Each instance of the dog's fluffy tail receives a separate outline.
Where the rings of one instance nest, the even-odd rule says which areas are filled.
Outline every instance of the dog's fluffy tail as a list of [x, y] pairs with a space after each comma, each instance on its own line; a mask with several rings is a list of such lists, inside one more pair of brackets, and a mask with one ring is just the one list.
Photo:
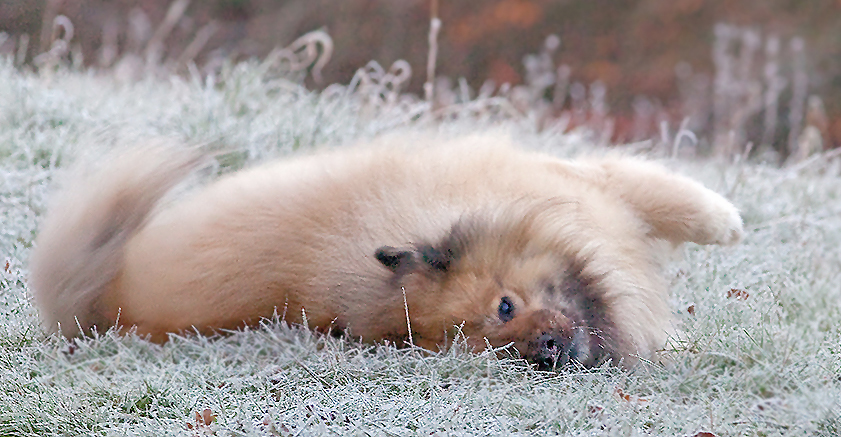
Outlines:
[[193, 171], [202, 160], [200, 155], [172, 145], [155, 144], [147, 147], [138, 147], [104, 161], [99, 169], [87, 173], [80, 169], [73, 173], [65, 186], [54, 195], [30, 258], [30, 286], [45, 326], [52, 332], [60, 330], [63, 335], [70, 336], [87, 333], [94, 326], [103, 331], [114, 322], [114, 315], [103, 314], [100, 303], [101, 298], [121, 268], [126, 242], [141, 228], [159, 200], [175, 185]]

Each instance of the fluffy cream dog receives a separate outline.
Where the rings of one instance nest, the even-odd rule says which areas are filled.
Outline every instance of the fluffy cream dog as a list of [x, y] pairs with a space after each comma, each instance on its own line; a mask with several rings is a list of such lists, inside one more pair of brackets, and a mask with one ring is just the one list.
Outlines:
[[134, 149], [108, 162], [98, 171], [75, 177], [58, 195], [42, 225], [31, 259], [31, 287], [47, 328], [69, 335], [119, 324], [161, 342], [171, 333], [233, 329], [279, 313], [288, 321], [326, 331], [339, 329], [368, 341], [390, 340], [399, 344], [408, 340], [407, 307], [414, 344], [434, 350], [450, 342], [456, 325], [474, 347], [513, 345], [520, 354], [546, 369], [574, 360], [590, 366], [607, 359], [632, 361], [635, 356], [649, 357], [665, 344], [672, 322], [659, 260], [664, 243], [734, 244], [742, 237], [742, 222], [736, 209], [722, 197], [695, 182], [649, 162], [628, 158], [604, 158], [572, 162], [514, 148], [486, 136], [431, 143], [393, 138], [368, 145], [275, 162], [229, 175], [171, 204], [160, 200], [202, 161], [182, 148], [157, 146]]

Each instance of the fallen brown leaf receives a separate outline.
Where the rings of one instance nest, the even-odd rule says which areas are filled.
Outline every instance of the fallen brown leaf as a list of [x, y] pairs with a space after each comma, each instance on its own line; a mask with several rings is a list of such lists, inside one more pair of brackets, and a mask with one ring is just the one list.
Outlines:
[[731, 288], [727, 293], [727, 298], [732, 298], [744, 300], [748, 299], [749, 295], [749, 293], [745, 290], [733, 288]]

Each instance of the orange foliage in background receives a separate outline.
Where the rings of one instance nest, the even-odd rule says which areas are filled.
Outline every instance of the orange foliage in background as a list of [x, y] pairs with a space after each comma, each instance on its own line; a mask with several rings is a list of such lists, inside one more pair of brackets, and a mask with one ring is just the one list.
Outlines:
[[478, 8], [474, 14], [456, 18], [452, 24], [453, 30], [449, 32], [450, 40], [456, 48], [468, 49], [479, 41], [486, 38], [495, 38], [510, 28], [528, 29], [536, 25], [543, 18], [543, 8], [535, 2], [524, 0], [502, 0], [483, 8]]
[[[569, 65], [571, 81], [588, 86], [597, 81], [607, 87], [606, 103], [618, 129], [631, 124], [643, 96], [661, 117], [682, 117], [690, 85], [685, 78], [711, 87], [719, 72], [712, 55], [715, 25], [722, 22], [739, 29], [756, 30], [763, 44], [773, 37], [782, 41], [779, 73], [790, 80], [779, 96], [781, 103], [791, 100], [793, 71], [799, 67], [809, 73], [807, 94], [820, 96], [828, 120], [820, 131], [825, 136], [824, 149], [841, 143], [841, 43], [836, 39], [841, 32], [841, 0], [687, 0], [573, 1], [551, 0], [439, 0], [439, 14], [443, 24], [440, 34], [437, 73], [454, 78], [463, 77], [476, 90], [486, 81], [519, 83], [527, 80], [522, 58], [527, 54], [539, 52], [547, 35], [559, 35], [561, 47], [552, 54], [555, 65]], [[212, 35], [195, 58], [197, 65], [219, 55], [239, 59], [264, 56], [276, 47], [284, 46], [308, 31], [323, 28], [333, 37], [335, 48], [331, 61], [323, 70], [325, 83], [348, 83], [357, 69], [374, 59], [386, 67], [398, 59], [406, 59], [415, 71], [409, 85], [410, 92], [421, 93], [427, 56], [430, 3], [426, 0], [193, 0], [167, 40], [167, 47], [183, 51], [202, 27], [214, 22]], [[31, 35], [28, 60], [44, 50], [42, 26], [51, 14], [64, 14], [74, 23], [76, 32], [74, 38], [89, 65], [97, 65], [108, 28], [116, 32], [117, 50], [126, 51], [133, 48], [132, 29], [144, 20], [152, 28], [163, 20], [171, 0], [3, 0], [0, 4], [0, 30], [11, 36], [0, 47], [0, 52], [12, 53], [20, 35]], [[788, 44], [797, 35], [805, 41], [804, 65], [794, 66]], [[711, 130], [715, 122], [709, 114], [696, 115], [696, 128]], [[747, 136], [762, 130], [759, 122], [740, 120]], [[762, 80], [763, 60], [752, 63], [752, 74]], [[781, 142], [786, 135], [784, 124], [776, 135]], [[730, 55], [738, 60], [739, 48], [730, 48]], [[779, 118], [786, 119], [789, 110], [782, 106]], [[682, 81], [675, 71], [680, 67], [686, 72]], [[760, 46], [757, 60], [764, 56]], [[633, 139], [630, 134], [618, 140]]]

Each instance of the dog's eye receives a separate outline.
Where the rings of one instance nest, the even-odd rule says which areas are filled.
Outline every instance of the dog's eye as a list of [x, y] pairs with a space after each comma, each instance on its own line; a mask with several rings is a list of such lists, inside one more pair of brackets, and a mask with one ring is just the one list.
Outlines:
[[506, 296], [502, 298], [498, 307], [498, 313], [499, 317], [502, 322], [507, 322], [514, 318], [514, 306], [510, 298]]

